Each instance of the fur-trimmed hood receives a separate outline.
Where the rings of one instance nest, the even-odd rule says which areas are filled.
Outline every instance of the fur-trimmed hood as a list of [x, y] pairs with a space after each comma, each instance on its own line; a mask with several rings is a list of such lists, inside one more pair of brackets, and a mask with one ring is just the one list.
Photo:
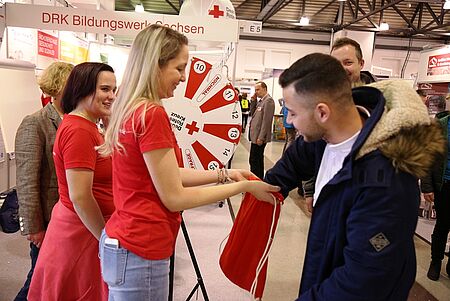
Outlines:
[[384, 155], [392, 160], [392, 164], [398, 170], [412, 174], [420, 178], [427, 174], [437, 156], [443, 156], [445, 149], [445, 140], [439, 125], [429, 117], [427, 110], [421, 99], [411, 85], [405, 81], [399, 80], [385, 80], [368, 85], [375, 88], [382, 92], [386, 101], [384, 111], [380, 119], [375, 126], [358, 152], [356, 157], [357, 159], [379, 148]]

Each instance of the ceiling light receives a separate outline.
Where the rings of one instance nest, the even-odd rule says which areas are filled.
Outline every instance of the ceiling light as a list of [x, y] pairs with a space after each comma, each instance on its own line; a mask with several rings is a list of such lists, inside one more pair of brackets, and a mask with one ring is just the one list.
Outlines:
[[347, 0], [336, 0], [339, 2], [345, 2]]
[[145, 10], [143, 5], [141, 4], [137, 4], [135, 7], [135, 12], [144, 12]]
[[446, 0], [443, 6], [443, 9], [450, 10], [450, 0]]
[[304, 16], [300, 19], [299, 23], [301, 26], [305, 26], [309, 25], [309, 18]]
[[385, 31], [389, 30], [389, 24], [385, 22], [382, 22], [379, 27], [380, 32], [381, 31]]

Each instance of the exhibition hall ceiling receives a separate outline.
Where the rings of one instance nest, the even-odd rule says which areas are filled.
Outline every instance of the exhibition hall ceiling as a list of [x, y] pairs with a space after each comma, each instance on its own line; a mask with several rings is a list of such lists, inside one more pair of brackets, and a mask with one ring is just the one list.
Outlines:
[[[443, 9], [445, 0], [346, 0], [342, 1], [334, 0], [317, 0], [313, 1], [297, 0], [232, 0], [238, 19], [263, 21], [263, 28], [329, 32], [342, 29], [372, 31], [380, 31], [380, 23], [389, 23], [389, 30], [379, 32], [380, 36], [417, 37], [422, 36], [438, 38], [445, 40], [450, 39], [450, 10]], [[115, 9], [119, 11], [127, 11], [134, 10], [136, 5], [142, 4], [147, 12], [177, 15], [183, 0], [115, 0]], [[309, 17], [309, 25], [303, 27], [298, 23], [301, 17]]]

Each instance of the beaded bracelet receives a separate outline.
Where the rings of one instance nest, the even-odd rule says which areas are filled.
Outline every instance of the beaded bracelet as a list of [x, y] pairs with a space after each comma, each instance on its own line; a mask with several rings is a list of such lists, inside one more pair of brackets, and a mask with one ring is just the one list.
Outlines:
[[224, 184], [230, 181], [231, 181], [231, 179], [228, 174], [228, 170], [227, 169], [223, 167], [224, 168], [217, 169], [217, 184]]

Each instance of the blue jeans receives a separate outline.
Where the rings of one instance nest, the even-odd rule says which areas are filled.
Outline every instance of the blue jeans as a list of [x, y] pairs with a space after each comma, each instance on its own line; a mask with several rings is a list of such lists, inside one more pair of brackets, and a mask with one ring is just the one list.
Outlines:
[[39, 253], [40, 249], [36, 247], [33, 243], [30, 243], [30, 250], [31, 264], [31, 268], [27, 276], [27, 278], [23, 286], [15, 298], [14, 301], [26, 301], [27, 299], [28, 291], [30, 286], [31, 280], [34, 270]]
[[169, 258], [161, 260], [147, 260], [121, 247], [105, 241], [108, 237], [103, 229], [99, 244], [99, 251], [102, 275], [109, 288], [109, 301], [121, 301], [140, 300], [159, 301], [168, 299], [169, 273]]

